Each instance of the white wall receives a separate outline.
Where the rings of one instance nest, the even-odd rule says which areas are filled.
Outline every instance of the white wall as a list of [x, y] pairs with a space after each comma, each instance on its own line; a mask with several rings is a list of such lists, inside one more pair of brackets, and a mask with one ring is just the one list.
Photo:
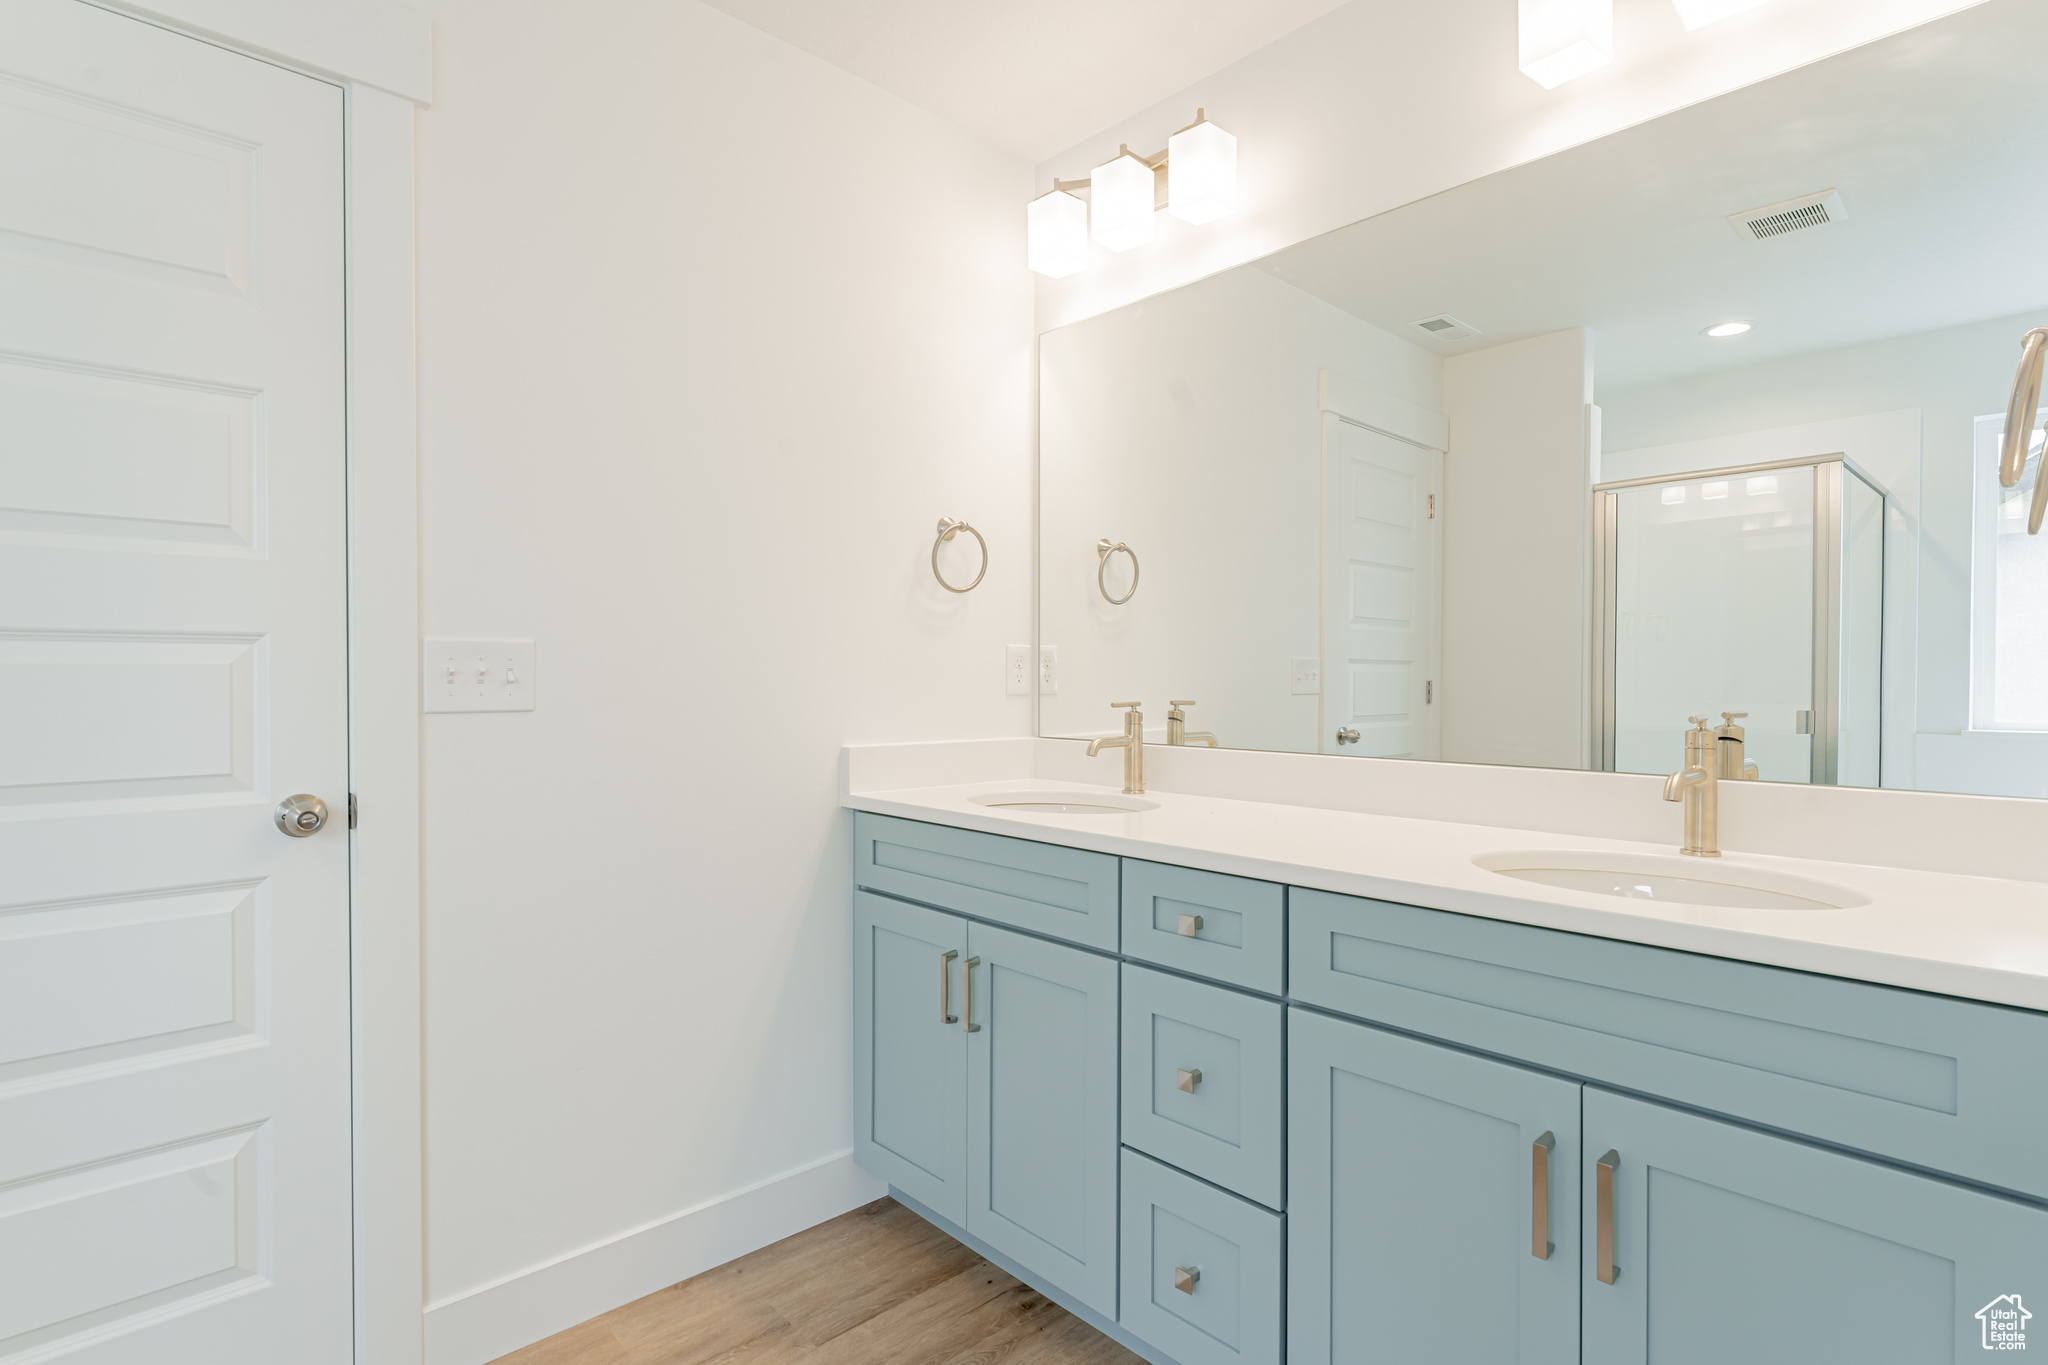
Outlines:
[[[849, 742], [1030, 733], [1029, 699], [1003, 696], [1002, 645], [1031, 635], [1031, 297], [1021, 231], [1030, 170], [892, 97], [693, 0], [436, 0], [436, 103], [419, 117], [424, 623], [428, 634], [538, 639], [538, 709], [530, 713], [425, 718], [426, 1179], [430, 1361], [483, 1360], [871, 1197], [876, 1185], [846, 1165], [851, 1073], [847, 817], [834, 806], [839, 745]], [[966, 598], [940, 592], [925, 564], [941, 514], [974, 521], [993, 550], [986, 582]]]
[[[2048, 322], [2048, 309], [1999, 319], [1703, 374], [1664, 384], [1600, 394], [1607, 449], [1627, 450], [1918, 408], [1922, 452], [1918, 485], [1918, 590], [1917, 729], [1922, 733], [1957, 734], [1968, 726], [1973, 423], [1977, 416], [2003, 412], [2009, 399], [2019, 337], [2030, 327]], [[1887, 727], [1886, 782], [1892, 781], [1891, 730]], [[1628, 477], [1609, 467], [1606, 477]]]
[[[1041, 639], [1059, 650], [1059, 692], [1042, 703], [1041, 734], [1094, 735], [1121, 729], [1109, 701], [1144, 699], [1149, 731], [1164, 724], [1168, 699], [1194, 698], [1189, 728], [1214, 732], [1226, 746], [1316, 752], [1319, 697], [1291, 693], [1289, 660], [1319, 653], [1322, 508], [1318, 370], [1327, 369], [1434, 412], [1441, 411], [1443, 360], [1254, 268], [1248, 266], [1041, 337]], [[1123, 607], [1105, 602], [1097, 583], [1096, 541], [1104, 537], [1130, 544], [1144, 566], [1137, 592]], [[1121, 596], [1129, 566], [1118, 554], [1110, 587]], [[1099, 759], [1110, 776], [1119, 757]]]
[[1590, 558], [1588, 512], [1593, 448], [1588, 407], [1592, 393], [1593, 337], [1582, 327], [1450, 358], [1444, 366], [1445, 413], [1450, 422], [1450, 449], [1445, 460], [1441, 756], [1452, 761], [1576, 768], [1586, 766], [1587, 575]]
[[1161, 214], [1154, 244], [1117, 255], [1096, 247], [1087, 270], [1059, 281], [1038, 281], [1038, 321], [1043, 330], [1182, 284], [1484, 175], [1590, 140], [1973, 4], [1977, 0], [1782, 0], [1687, 35], [1668, 0], [1617, 0], [1614, 63], [1547, 93], [1516, 70], [1516, 6], [1508, 0], [1431, 0], [1427, 3], [1352, 2], [1038, 165], [1035, 184], [1084, 177], [1123, 143], [1152, 153], [1200, 107], [1239, 139], [1240, 208], [1230, 217], [1197, 228]]

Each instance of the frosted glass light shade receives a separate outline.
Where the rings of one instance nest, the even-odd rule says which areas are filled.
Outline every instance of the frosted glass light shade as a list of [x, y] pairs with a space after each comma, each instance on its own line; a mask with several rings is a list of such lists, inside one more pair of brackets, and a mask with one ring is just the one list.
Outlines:
[[1071, 194], [1056, 190], [1032, 200], [1027, 207], [1027, 254], [1030, 270], [1052, 278], [1061, 278], [1085, 268], [1088, 251], [1088, 205]]
[[1237, 146], [1235, 137], [1204, 119], [1174, 135], [1168, 141], [1168, 211], [1176, 217], [1193, 224], [1205, 224], [1230, 213], [1235, 207]]
[[1672, 0], [1685, 28], [1691, 31], [1741, 12], [1760, 7], [1769, 0]]
[[1520, 70], [1546, 89], [1551, 89], [1611, 61], [1613, 42], [1613, 0], [1519, 0]]
[[1094, 240], [1114, 251], [1122, 251], [1151, 242], [1153, 234], [1155, 170], [1137, 157], [1126, 152], [1091, 171], [1091, 227]]

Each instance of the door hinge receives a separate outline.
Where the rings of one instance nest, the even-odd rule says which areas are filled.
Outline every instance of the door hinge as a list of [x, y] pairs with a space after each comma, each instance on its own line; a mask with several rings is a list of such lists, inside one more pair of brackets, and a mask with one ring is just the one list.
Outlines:
[[347, 798], [347, 827], [353, 831], [357, 826], [357, 801], [356, 796], [352, 791]]
[[1428, 495], [1428, 508], [1427, 519], [1433, 519], [1435, 512], [1435, 495], [1432, 493]]
[[[1425, 704], [1433, 704], [1433, 680], [1428, 680], [1425, 684]], [[351, 805], [351, 823], [353, 823], [353, 802]]]

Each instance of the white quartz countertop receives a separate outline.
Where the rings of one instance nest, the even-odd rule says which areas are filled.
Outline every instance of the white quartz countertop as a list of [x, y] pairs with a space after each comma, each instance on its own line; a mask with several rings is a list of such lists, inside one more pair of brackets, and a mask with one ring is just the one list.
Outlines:
[[1675, 855], [1673, 846], [1152, 790], [1157, 809], [1131, 813], [1058, 816], [974, 805], [969, 798], [998, 790], [1116, 791], [1072, 782], [1014, 778], [953, 785], [848, 793], [842, 803], [859, 810], [1412, 905], [2039, 1010], [2048, 1010], [2048, 884], [1726, 851], [1715, 871], [1738, 876], [1744, 867], [1831, 883], [1869, 898], [1855, 908], [1738, 909], [1630, 899], [1521, 881], [1475, 866], [1477, 856], [1520, 850]]

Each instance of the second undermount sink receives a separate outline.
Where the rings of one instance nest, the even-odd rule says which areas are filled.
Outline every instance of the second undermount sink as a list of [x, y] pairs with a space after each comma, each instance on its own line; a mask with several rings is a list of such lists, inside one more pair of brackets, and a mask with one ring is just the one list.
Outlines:
[[1026, 789], [981, 794], [968, 798], [971, 803], [1000, 811], [1068, 815], [1096, 815], [1127, 814], [1157, 809], [1159, 803], [1132, 796], [1097, 792]]
[[1472, 862], [1485, 870], [1527, 882], [1630, 899], [1715, 907], [1770, 910], [1818, 910], [1852, 908], [1870, 903], [1867, 896], [1844, 887], [1796, 875], [1742, 865], [1724, 865], [1715, 860], [1585, 851], [1527, 850], [1478, 855]]

